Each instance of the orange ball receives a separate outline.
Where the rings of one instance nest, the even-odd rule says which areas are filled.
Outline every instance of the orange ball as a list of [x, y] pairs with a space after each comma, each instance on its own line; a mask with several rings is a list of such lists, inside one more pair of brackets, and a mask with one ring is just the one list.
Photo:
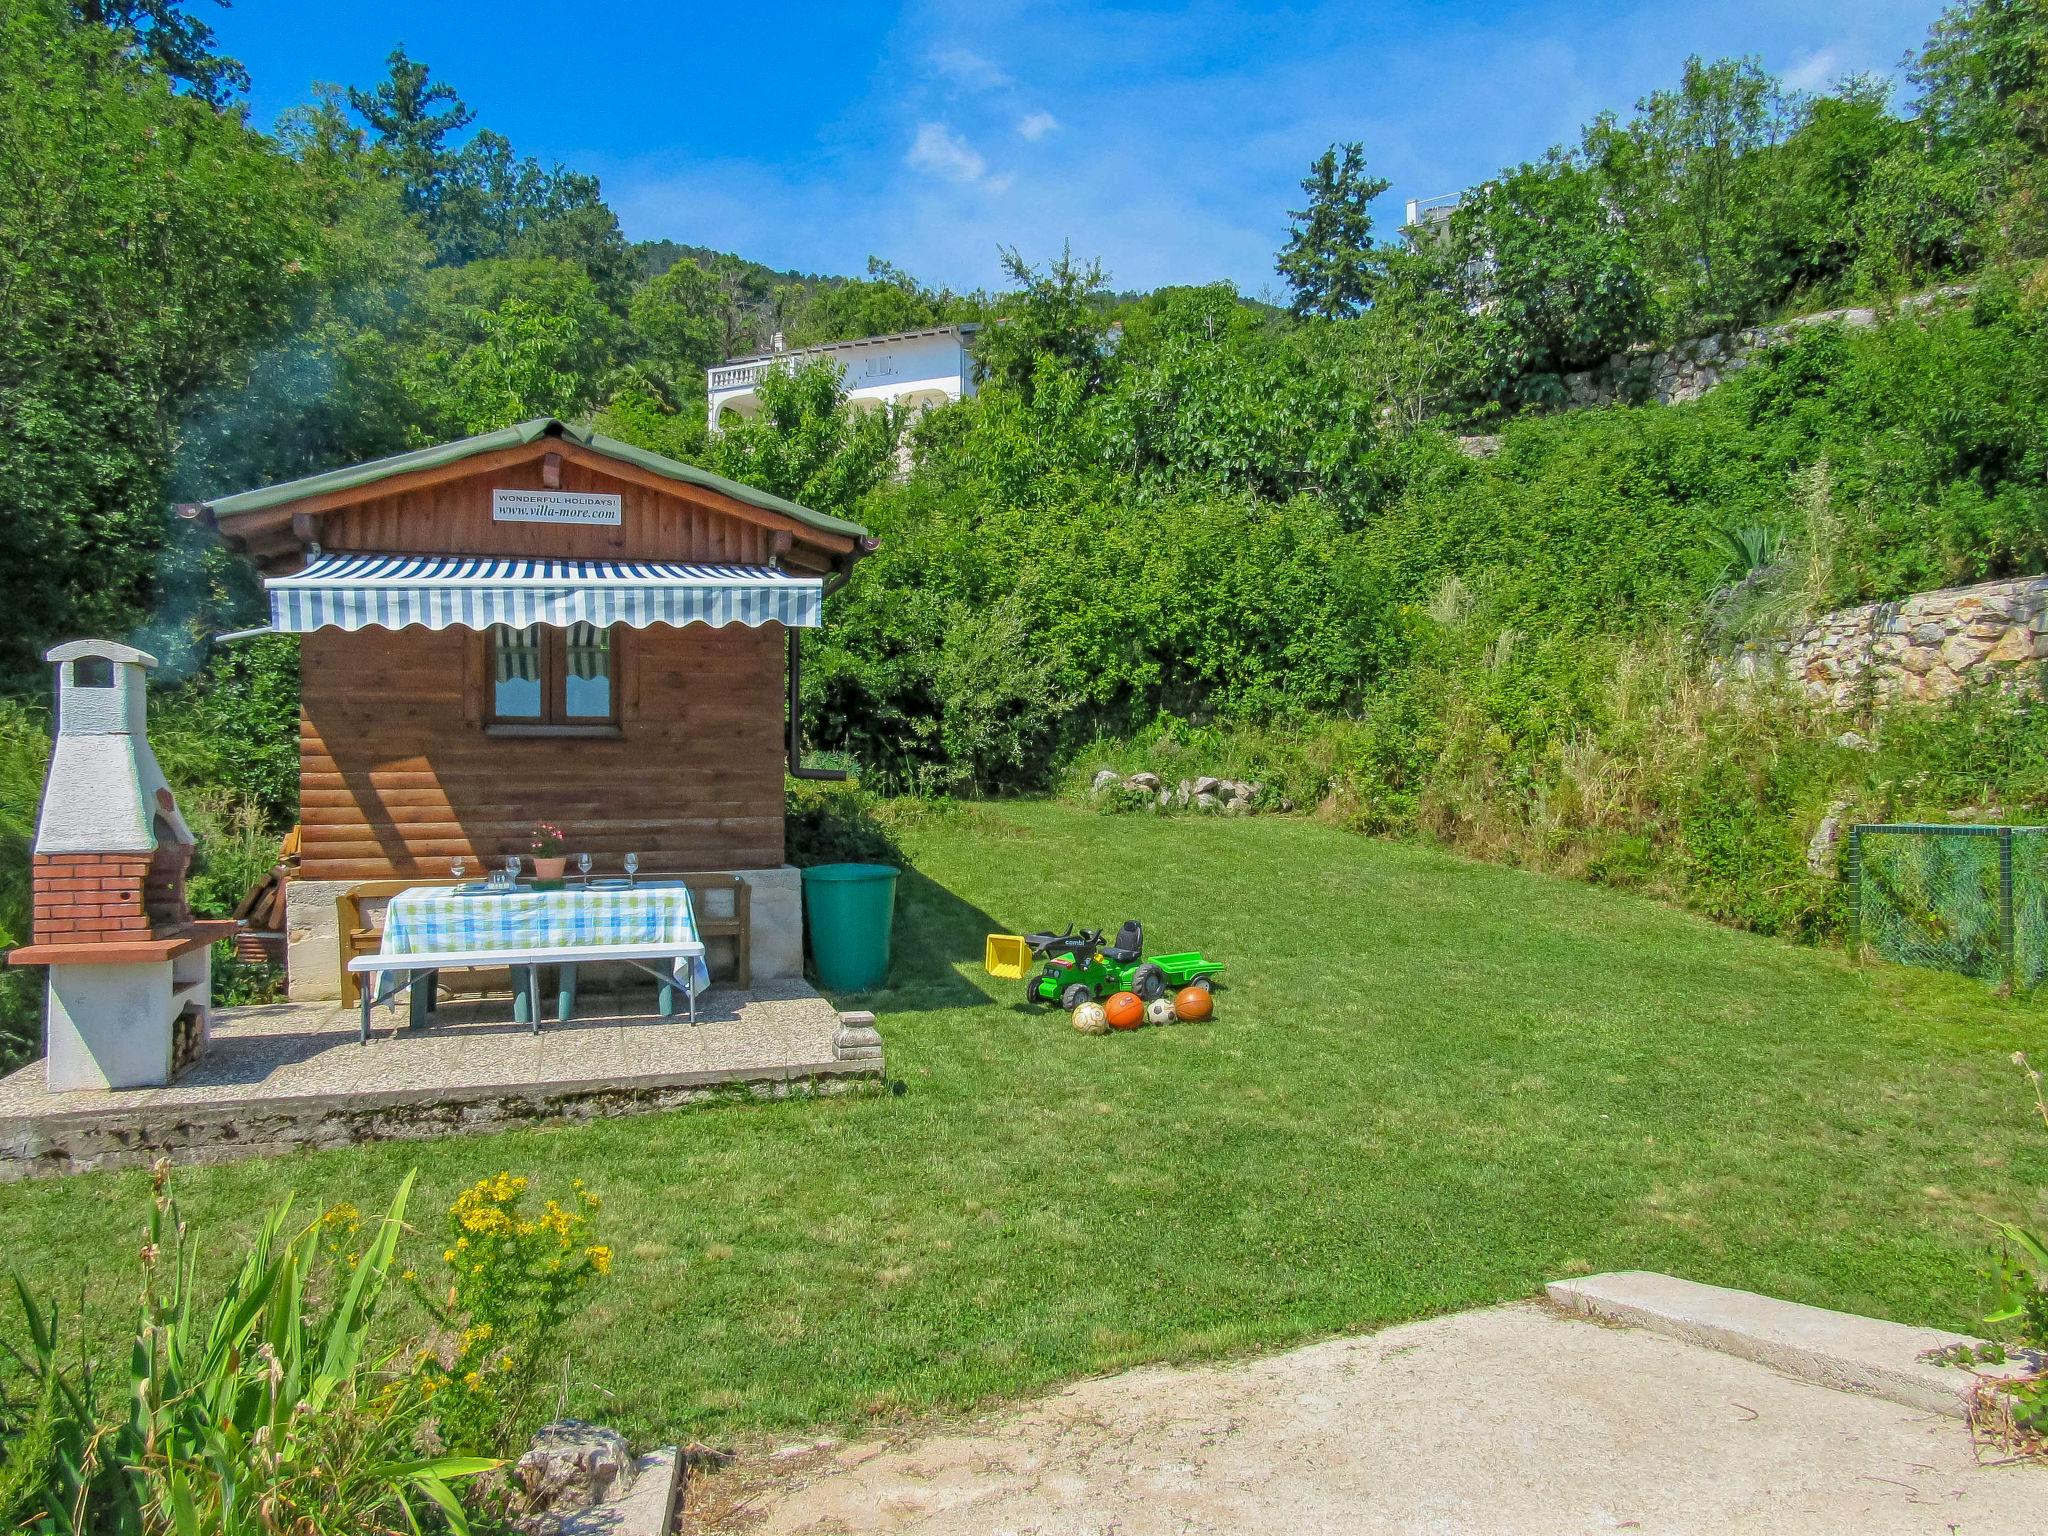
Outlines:
[[1179, 990], [1174, 999], [1175, 1014], [1183, 1021], [1196, 1022], [1208, 1020], [1213, 1014], [1213, 998], [1208, 990], [1199, 986], [1191, 985]]
[[1139, 1028], [1144, 1022], [1144, 1003], [1134, 992], [1124, 991], [1113, 995], [1105, 1002], [1104, 1007], [1110, 1027], [1119, 1030], [1131, 1030]]

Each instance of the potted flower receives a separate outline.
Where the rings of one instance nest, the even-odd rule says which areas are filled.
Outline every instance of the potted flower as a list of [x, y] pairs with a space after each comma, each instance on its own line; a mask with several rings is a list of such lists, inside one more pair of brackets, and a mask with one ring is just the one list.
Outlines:
[[541, 820], [536, 825], [531, 844], [531, 852], [536, 880], [543, 883], [563, 880], [566, 865], [566, 836], [559, 827]]

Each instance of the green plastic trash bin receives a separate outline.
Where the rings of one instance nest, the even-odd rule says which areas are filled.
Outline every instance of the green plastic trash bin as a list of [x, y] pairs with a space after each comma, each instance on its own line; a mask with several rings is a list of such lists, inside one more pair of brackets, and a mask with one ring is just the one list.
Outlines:
[[895, 889], [900, 870], [889, 865], [844, 863], [809, 867], [802, 871], [806, 920], [814, 964], [820, 982], [828, 991], [855, 992], [878, 988], [888, 972]]

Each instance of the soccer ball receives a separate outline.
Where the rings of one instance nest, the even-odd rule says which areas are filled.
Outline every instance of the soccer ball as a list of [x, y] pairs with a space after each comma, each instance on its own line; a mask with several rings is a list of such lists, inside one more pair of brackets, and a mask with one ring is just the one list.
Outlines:
[[1145, 1015], [1147, 1022], [1154, 1025], [1166, 1025], [1176, 1021], [1177, 1015], [1174, 1002], [1170, 997], [1161, 996], [1150, 1001], [1146, 1006]]
[[1072, 1013], [1072, 1022], [1075, 1030], [1086, 1035], [1104, 1035], [1109, 1028], [1106, 1012], [1101, 1004], [1092, 1000], [1081, 1003]]

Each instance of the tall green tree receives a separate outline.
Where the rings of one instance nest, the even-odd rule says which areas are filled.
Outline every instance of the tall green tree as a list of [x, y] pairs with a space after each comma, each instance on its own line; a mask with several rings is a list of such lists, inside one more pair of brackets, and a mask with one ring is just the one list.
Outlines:
[[1628, 224], [1614, 217], [1600, 176], [1575, 157], [1554, 153], [1548, 160], [1515, 168], [1477, 190], [1453, 214], [1447, 238], [1450, 249], [1449, 276], [1472, 321], [1467, 331], [1480, 350], [1489, 395], [1508, 402], [1553, 398], [1559, 374], [1593, 367], [1652, 332], [1650, 288]]
[[898, 425], [888, 407], [858, 409], [848, 406], [837, 367], [822, 360], [793, 372], [772, 370], [759, 381], [760, 411], [752, 420], [729, 419], [707, 447], [709, 463], [716, 471], [821, 511], [850, 516], [861, 497], [881, 484], [894, 464]]
[[[131, 40], [131, 49], [140, 60], [212, 106], [221, 107], [248, 89], [249, 79], [245, 67], [217, 51], [217, 36], [208, 24], [188, 9], [189, 0], [79, 0], [71, 6], [71, 13], [83, 24], [103, 28]], [[231, 0], [214, 0], [225, 9]]]
[[1106, 302], [1108, 279], [1099, 260], [1077, 261], [1067, 243], [1059, 257], [1039, 267], [1027, 262], [1014, 247], [999, 253], [1005, 273], [1017, 287], [997, 300], [998, 324], [984, 328], [977, 339], [976, 359], [991, 381], [1029, 397], [1037, 388], [1042, 368], [1072, 375], [1086, 391], [1102, 385], [1109, 365]]
[[1291, 308], [1297, 316], [1339, 319], [1356, 314], [1370, 303], [1385, 266], [1373, 242], [1370, 206], [1392, 183], [1368, 174], [1361, 144], [1353, 142], [1329, 146], [1314, 162], [1301, 188], [1307, 196], [1307, 207], [1290, 212], [1290, 233], [1275, 266], [1293, 293]]
[[414, 439], [421, 444], [487, 431], [537, 416], [582, 417], [603, 398], [617, 350], [617, 321], [587, 274], [571, 263], [506, 257], [433, 272], [415, 320], [417, 330], [399, 362], [409, 393], [421, 411]]
[[405, 211], [419, 219], [443, 264], [455, 265], [502, 256], [554, 258], [574, 262], [590, 275], [612, 307], [623, 308], [634, 276], [632, 257], [596, 178], [518, 156], [507, 138], [486, 128], [463, 140], [476, 116], [450, 83], [434, 79], [429, 65], [412, 60], [401, 46], [388, 57], [386, 78], [370, 90], [349, 88], [348, 105], [367, 125], [371, 145], [402, 190]]
[[791, 345], [807, 345], [917, 329], [940, 323], [947, 316], [948, 296], [926, 289], [908, 274], [883, 260], [869, 257], [866, 278], [819, 285], [808, 290], [796, 306], [786, 337]]
[[722, 358], [727, 340], [724, 288], [716, 278], [692, 259], [683, 258], [634, 293], [627, 316], [628, 346], [633, 350], [632, 368], [647, 387], [671, 412], [702, 404], [705, 372]]
[[0, 680], [40, 679], [39, 649], [85, 631], [123, 636], [158, 603], [157, 565], [169, 531], [168, 489], [187, 407], [287, 329], [320, 261], [319, 206], [304, 170], [241, 122], [186, 91], [132, 48], [127, 35], [79, 22], [68, 7], [45, 0], [20, 0], [0, 9], [0, 315], [0, 481], [8, 485], [9, 514], [0, 520], [0, 567], [8, 571], [8, 600], [0, 614]]
[[1920, 94], [1919, 117], [1937, 133], [1959, 143], [1996, 148], [2011, 142], [2038, 152], [2048, 145], [2048, 5], [2041, 0], [1968, 0], [1948, 7], [1932, 26], [1928, 39], [1908, 72]]
[[456, 137], [474, 121], [474, 114], [451, 84], [433, 79], [430, 66], [411, 59], [402, 45], [388, 55], [386, 78], [368, 91], [350, 86], [347, 95], [350, 108], [364, 120], [400, 187], [406, 211], [430, 223], [438, 212], [457, 158]]
[[1688, 58], [1678, 88], [1654, 93], [1638, 103], [1636, 116], [1625, 125], [1606, 114], [1586, 133], [1585, 154], [1606, 181], [1606, 194], [1628, 227], [1665, 304], [1670, 329], [1678, 335], [1698, 334], [1752, 319], [1783, 289], [1785, 275], [1768, 260], [1783, 224], [1786, 193], [1770, 150], [1783, 143], [1799, 122], [1798, 107], [1753, 59], [1707, 62]]
[[1929, 156], [1948, 189], [1970, 179], [1987, 217], [1978, 242], [2026, 258], [2048, 251], [2048, 4], [2041, 0], [1966, 0], [1947, 9], [1931, 29], [1929, 40], [1908, 73], [1921, 92], [1920, 115], [1930, 134]]
[[402, 362], [407, 331], [416, 324], [434, 252], [418, 222], [405, 214], [398, 186], [383, 176], [338, 87], [323, 87], [313, 101], [284, 115], [276, 141], [300, 167], [314, 198], [321, 235], [306, 258], [305, 280], [284, 333], [244, 355], [186, 407], [174, 491], [181, 499], [199, 499], [395, 453], [415, 442], [422, 411], [408, 390]]

